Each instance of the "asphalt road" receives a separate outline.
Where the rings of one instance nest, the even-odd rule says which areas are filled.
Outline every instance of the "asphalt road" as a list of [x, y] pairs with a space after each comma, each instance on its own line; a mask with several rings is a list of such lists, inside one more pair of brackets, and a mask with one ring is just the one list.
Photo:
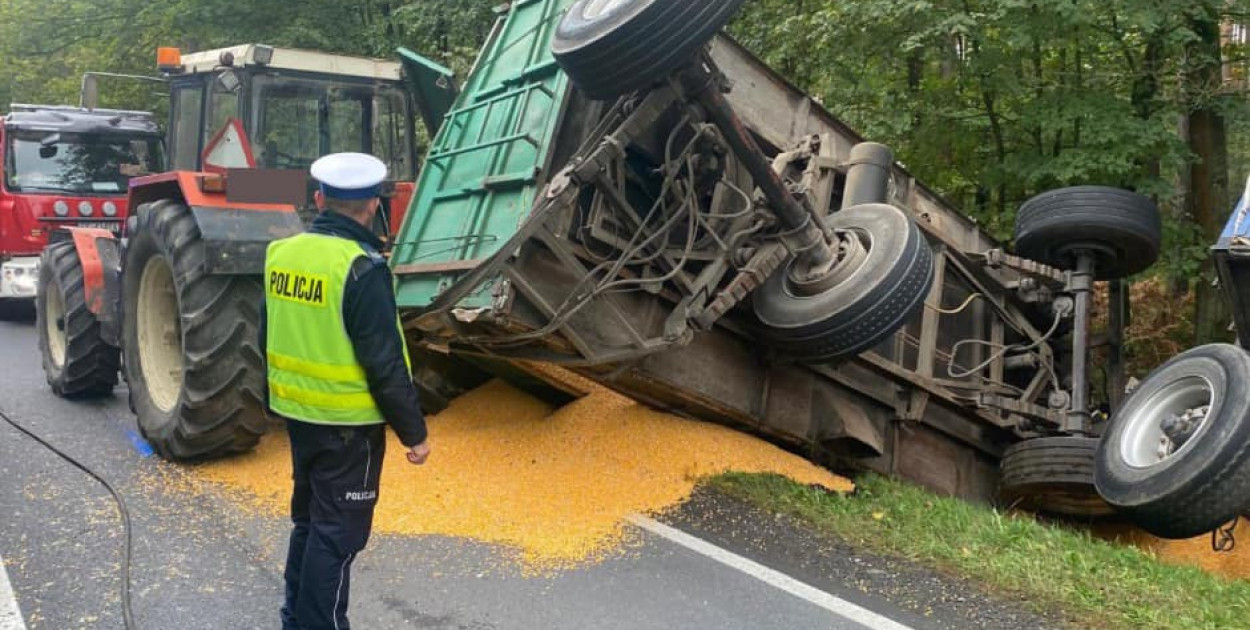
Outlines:
[[[700, 492], [692, 502], [641, 532], [642, 545], [596, 566], [543, 577], [522, 576], [492, 547], [463, 540], [376, 536], [354, 566], [350, 616], [356, 628], [489, 629], [636, 629], [656, 628], [896, 630], [1037, 629], [1062, 627], [1057, 622], [1026, 613], [1019, 604], [992, 600], [969, 584], [813, 537], [797, 525], [709, 492]], [[186, 471], [141, 453], [122, 389], [112, 400], [74, 404], [52, 396], [41, 372], [33, 321], [0, 322], [0, 410], [84, 463], [117, 486], [128, 504], [134, 525], [133, 603], [140, 629], [277, 628], [287, 524], [281, 519], [254, 515], [222, 497], [181, 485]], [[118, 595], [122, 535], [114, 505], [103, 487], [7, 425], [0, 422], [0, 578], [0, 630], [122, 627]], [[6, 572], [23, 621], [6, 621]]]

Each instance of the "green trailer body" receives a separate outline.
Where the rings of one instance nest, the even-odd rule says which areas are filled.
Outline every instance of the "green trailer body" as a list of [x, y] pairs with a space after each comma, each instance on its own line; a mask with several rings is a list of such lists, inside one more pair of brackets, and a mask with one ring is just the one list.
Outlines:
[[[397, 296], [401, 308], [423, 308], [470, 269], [496, 253], [528, 216], [552, 155], [559, 118], [568, 90], [568, 81], [551, 56], [549, 44], [556, 20], [571, 0], [529, 0], [513, 3], [510, 11], [495, 30], [451, 110], [446, 115], [426, 159], [410, 209], [411, 219], [405, 222], [398, 237], [392, 261], [400, 278]], [[465, 309], [490, 306], [489, 285], [463, 300]]]
[[[924, 307], [887, 340], [852, 360], [812, 366], [785, 359], [762, 342], [747, 300], [704, 329], [681, 321], [691, 298], [681, 287], [706, 278], [684, 277], [646, 292], [601, 295], [567, 321], [550, 323], [557, 306], [583, 281], [621, 222], [592, 214], [591, 191], [569, 196], [570, 167], [602, 138], [601, 123], [620, 111], [580, 95], [549, 53], [553, 30], [571, 0], [515, 1], [497, 26], [433, 142], [392, 258], [402, 318], [414, 352], [435, 367], [419, 370], [418, 383], [445, 401], [460, 383], [480, 383], [464, 373], [482, 369], [527, 387], [549, 381], [533, 362], [558, 363], [654, 407], [754, 432], [835, 466], [867, 469], [911, 479], [943, 492], [982, 499], [995, 495], [1003, 450], [1018, 440], [1060, 430], [1065, 417], [1050, 396], [1058, 348], [1042, 335], [1052, 319], [1045, 298], [1063, 290], [1062, 273], [1003, 254], [1001, 245], [898, 165], [890, 167], [889, 200], [919, 226], [934, 256], [934, 282]], [[720, 34], [706, 53], [734, 87], [724, 96], [770, 161], [805, 160], [818, 175], [809, 194], [836, 208], [854, 148], [864, 139], [728, 37]], [[623, 107], [649, 120], [632, 135], [631, 157], [664, 155], [664, 132], [679, 118], [664, 87]], [[1036, 342], [1038, 364], [1012, 363], [990, 356], [987, 345]], [[738, 261], [721, 269], [699, 262], [719, 293], [742, 271]], [[540, 336], [541, 344], [483, 344], [480, 340], [519, 334]], [[756, 188], [731, 160], [723, 175], [747, 192]], [[948, 376], [946, 364], [965, 369], [987, 360], [986, 366], [962, 377]], [[731, 203], [738, 195], [719, 188], [712, 203]], [[671, 274], [662, 269], [638, 271], [640, 281]], [[956, 344], [966, 339], [981, 342], [952, 357]], [[959, 313], [943, 313], [942, 308], [961, 304]]]

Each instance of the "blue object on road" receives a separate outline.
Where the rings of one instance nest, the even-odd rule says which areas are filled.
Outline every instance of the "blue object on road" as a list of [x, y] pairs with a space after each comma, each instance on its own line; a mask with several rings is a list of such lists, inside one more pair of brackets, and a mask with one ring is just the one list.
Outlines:
[[152, 447], [143, 437], [133, 430], [127, 429], [126, 434], [136, 451], [143, 457], [150, 457], [155, 454]]

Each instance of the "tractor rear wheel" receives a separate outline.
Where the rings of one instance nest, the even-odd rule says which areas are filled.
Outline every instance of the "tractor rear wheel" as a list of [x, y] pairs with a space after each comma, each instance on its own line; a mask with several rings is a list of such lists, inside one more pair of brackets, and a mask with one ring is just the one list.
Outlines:
[[163, 200], [140, 206], [126, 252], [123, 282], [125, 373], [130, 391], [130, 400], [142, 434], [162, 457], [175, 460], [202, 460], [250, 450], [267, 426], [262, 400], [264, 372], [258, 337], [259, 308], [263, 295], [259, 277], [210, 275], [204, 271], [206, 254], [200, 231], [188, 208], [177, 201]]
[[100, 321], [87, 307], [84, 283], [84, 269], [73, 242], [68, 241], [52, 244], [42, 253], [36, 305], [36, 324], [43, 367], [48, 383], [55, 394], [67, 398], [89, 398], [109, 396], [116, 386], [120, 365], [120, 349], [105, 342], [102, 337]]

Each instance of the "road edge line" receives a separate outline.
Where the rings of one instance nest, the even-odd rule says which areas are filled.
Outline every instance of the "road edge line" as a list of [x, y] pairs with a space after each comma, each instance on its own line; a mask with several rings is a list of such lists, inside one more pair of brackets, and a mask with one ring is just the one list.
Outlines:
[[873, 630], [914, 630], [905, 625], [807, 584], [787, 575], [645, 516], [633, 515], [628, 519], [633, 525], [701, 555], [737, 570], [787, 593]]
[[26, 626], [17, 601], [15, 592], [8, 576], [4, 559], [0, 555], [0, 630], [26, 630]]

